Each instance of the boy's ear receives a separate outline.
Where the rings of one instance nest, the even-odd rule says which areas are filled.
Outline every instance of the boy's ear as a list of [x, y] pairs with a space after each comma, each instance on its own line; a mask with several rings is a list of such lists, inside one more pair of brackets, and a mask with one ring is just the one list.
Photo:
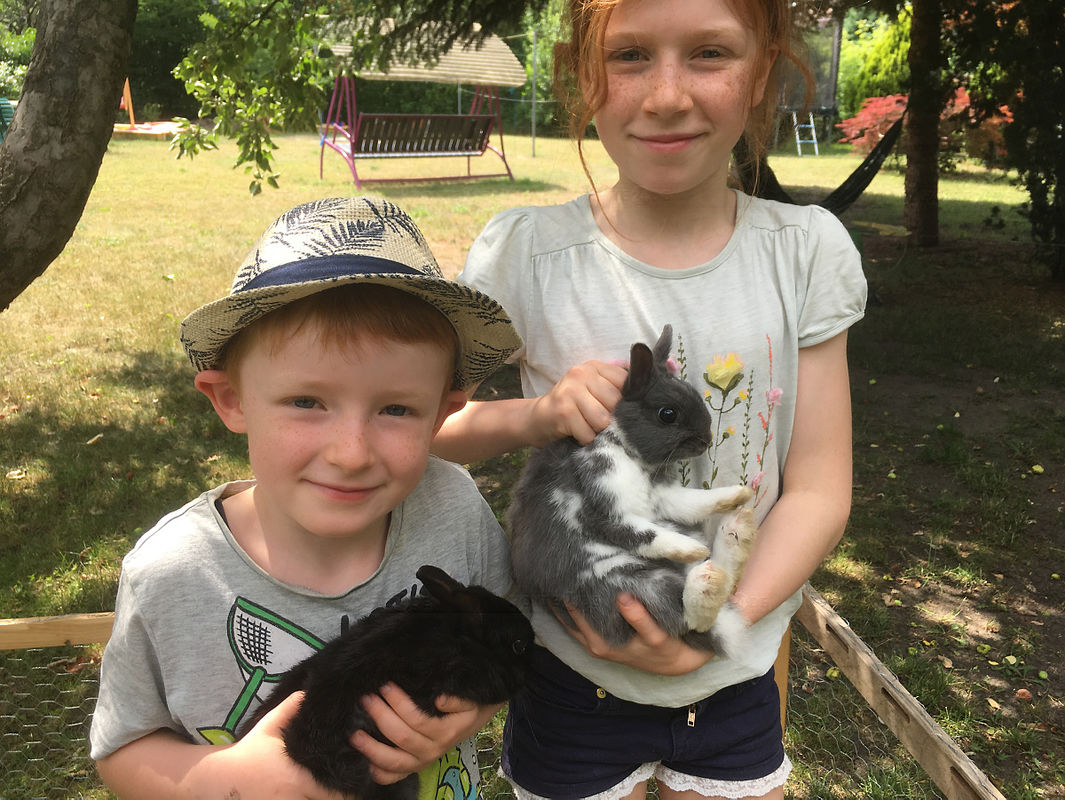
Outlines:
[[194, 386], [210, 400], [215, 411], [229, 430], [236, 433], [246, 433], [245, 421], [238, 392], [231, 381], [228, 373], [224, 370], [203, 370], [198, 373], [194, 380]]
[[434, 436], [439, 430], [446, 418], [462, 409], [468, 401], [468, 397], [462, 390], [454, 389], [445, 394], [441, 402], [440, 409], [433, 431]]

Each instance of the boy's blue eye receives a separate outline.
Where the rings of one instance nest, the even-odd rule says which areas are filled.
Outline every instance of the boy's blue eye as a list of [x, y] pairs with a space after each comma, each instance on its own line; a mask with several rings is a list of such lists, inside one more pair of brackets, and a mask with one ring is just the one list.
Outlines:
[[397, 416], [395, 417], [405, 416], [410, 410], [405, 406], [396, 404], [387, 406], [383, 409], [383, 413], [390, 416]]
[[313, 398], [307, 397], [300, 397], [293, 399], [292, 404], [296, 407], [302, 409], [311, 409], [315, 407], [317, 403]]
[[616, 52], [615, 56], [619, 61], [634, 62], [639, 61], [641, 57], [639, 51], [635, 49], [629, 49]]
[[705, 48], [699, 53], [702, 58], [712, 59], [721, 57], [721, 51], [716, 48]]

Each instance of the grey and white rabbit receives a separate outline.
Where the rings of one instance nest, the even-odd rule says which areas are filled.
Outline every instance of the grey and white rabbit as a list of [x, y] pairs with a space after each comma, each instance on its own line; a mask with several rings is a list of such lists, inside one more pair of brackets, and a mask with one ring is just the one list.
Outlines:
[[634, 632], [615, 607], [618, 593], [633, 593], [665, 631], [697, 647], [733, 657], [742, 649], [746, 626], [737, 608], [727, 602], [747, 560], [756, 530], [752, 509], [743, 506], [754, 494], [746, 486], [710, 489], [681, 486], [675, 462], [705, 453], [711, 438], [711, 418], [705, 403], [693, 386], [671, 372], [667, 364], [672, 342], [672, 328], [667, 324], [653, 350], [641, 342], [631, 346], [629, 374], [609, 425], [584, 447], [571, 438], [559, 440], [532, 453], [520, 477], [507, 515], [515, 582], [529, 596], [571, 623], [566, 607], [569, 603], [612, 645], [624, 644]]
[[370, 613], [320, 650], [288, 671], [268, 698], [241, 727], [241, 736], [292, 692], [307, 691], [299, 709], [282, 731], [286, 751], [293, 760], [307, 768], [320, 784], [363, 800], [414, 800], [418, 792], [418, 775], [412, 775], [392, 785], [380, 785], [371, 780], [367, 759], [349, 744], [352, 733], [362, 728], [379, 740], [388, 742], [359, 702], [389, 681], [401, 687], [426, 714], [440, 716], [434, 702], [441, 694], [469, 699], [483, 706], [506, 701], [523, 686], [534, 633], [527, 619], [514, 605], [479, 586], [465, 586], [437, 567], [425, 565], [415, 573], [428, 592]]

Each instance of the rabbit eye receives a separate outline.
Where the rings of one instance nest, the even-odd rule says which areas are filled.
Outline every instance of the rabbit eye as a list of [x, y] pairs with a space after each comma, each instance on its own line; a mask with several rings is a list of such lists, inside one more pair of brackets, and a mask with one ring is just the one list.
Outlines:
[[678, 420], [678, 413], [675, 408], [667, 406], [659, 409], [657, 413], [658, 420], [663, 423], [669, 425], [675, 424]]
[[517, 655], [522, 655], [526, 652], [527, 648], [527, 643], [523, 640], [520, 639], [513, 642], [512, 646], [513, 652]]

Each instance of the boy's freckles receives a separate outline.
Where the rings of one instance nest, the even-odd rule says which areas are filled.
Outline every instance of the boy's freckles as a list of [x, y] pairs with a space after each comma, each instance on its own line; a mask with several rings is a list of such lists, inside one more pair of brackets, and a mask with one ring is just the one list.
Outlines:
[[434, 344], [406, 344], [384, 340], [357, 347], [319, 342], [311, 326], [304, 326], [274, 348], [252, 347], [241, 367], [242, 406], [247, 427], [249, 454], [264, 518], [263, 532], [298, 539], [382, 536], [388, 514], [406, 498], [423, 475], [451, 365], [446, 353]]

